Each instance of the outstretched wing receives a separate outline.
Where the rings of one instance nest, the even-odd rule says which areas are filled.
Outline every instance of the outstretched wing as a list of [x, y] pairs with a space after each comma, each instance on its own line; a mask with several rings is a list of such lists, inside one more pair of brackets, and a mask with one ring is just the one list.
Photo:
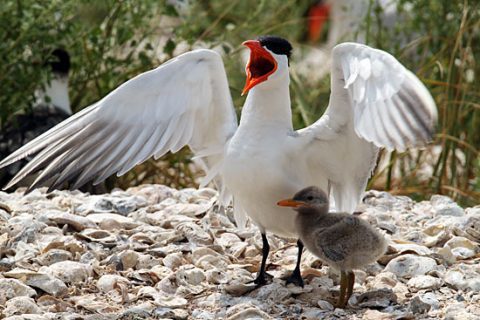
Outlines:
[[73, 190], [93, 179], [95, 185], [114, 173], [121, 175], [152, 156], [156, 158], [160, 157], [169, 151], [176, 152], [187, 144], [196, 155], [202, 158], [209, 171], [207, 175], [210, 180], [215, 177], [222, 163], [225, 144], [234, 133], [237, 127], [237, 121], [222, 60], [219, 54], [210, 50], [195, 50], [172, 59], [155, 69], [141, 74], [126, 82], [99, 101], [64, 121], [27, 144], [0, 162], [0, 168], [33, 154], [37, 154], [12, 180], [5, 188], [12, 187], [26, 177], [37, 172], [42, 171], [30, 188], [34, 188], [47, 183], [52, 190], [69, 181]]
[[386, 52], [355, 43], [345, 43], [336, 46], [332, 51], [331, 95], [328, 108], [325, 113], [317, 122], [298, 132], [300, 136], [313, 138], [307, 141], [311, 170], [315, 173], [315, 167], [324, 167], [323, 174], [328, 171], [328, 177], [321, 177], [329, 180], [337, 210], [352, 212], [359, 201], [375, 163], [379, 146], [391, 150], [395, 149], [402, 151], [409, 147], [423, 146], [431, 140], [437, 117], [436, 106], [429, 92], [416, 76], [402, 65], [392, 56]]

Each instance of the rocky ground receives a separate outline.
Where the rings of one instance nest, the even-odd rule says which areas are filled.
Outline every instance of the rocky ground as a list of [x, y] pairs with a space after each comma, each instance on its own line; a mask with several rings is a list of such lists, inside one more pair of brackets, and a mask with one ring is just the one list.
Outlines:
[[417, 203], [406, 197], [393, 197], [387, 193], [371, 191], [366, 194], [360, 216], [383, 230], [390, 242], [389, 251], [375, 264], [356, 272], [355, 292], [346, 309], [334, 309], [331, 303], [339, 290], [338, 275], [309, 253], [304, 254], [302, 269], [306, 284], [304, 288], [287, 285], [280, 279], [293, 269], [296, 257], [296, 243], [270, 236], [271, 249], [268, 270], [276, 277], [272, 283], [257, 290], [249, 284], [259, 266], [261, 254], [261, 239], [255, 226], [239, 231], [232, 221], [231, 211], [224, 212], [215, 206], [216, 191], [209, 189], [187, 189], [179, 191], [158, 185], [146, 185], [95, 197], [78, 192], [59, 191], [47, 194], [39, 189], [25, 196], [20, 192], [9, 194], [0, 192], [0, 313], [7, 319], [331, 319], [480, 319], [480, 206], [464, 210], [447, 197], [435, 196], [429, 201]]

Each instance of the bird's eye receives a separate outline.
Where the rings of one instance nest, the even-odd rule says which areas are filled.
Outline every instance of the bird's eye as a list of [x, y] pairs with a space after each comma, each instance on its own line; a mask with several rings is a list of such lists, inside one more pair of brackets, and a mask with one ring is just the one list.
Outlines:
[[310, 201], [314, 199], [313, 196], [308, 196], [307, 199], [308, 200]]

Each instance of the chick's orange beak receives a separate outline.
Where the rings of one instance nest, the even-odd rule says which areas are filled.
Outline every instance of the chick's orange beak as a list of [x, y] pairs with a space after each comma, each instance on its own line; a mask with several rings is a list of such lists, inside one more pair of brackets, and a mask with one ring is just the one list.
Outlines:
[[277, 203], [278, 206], [290, 207], [294, 207], [295, 208], [304, 205], [304, 203], [299, 201], [296, 201], [292, 199], [285, 199], [278, 202]]
[[267, 80], [270, 75], [276, 71], [277, 67], [277, 63], [273, 56], [264, 48], [261, 45], [259, 41], [255, 40], [249, 40], [242, 43], [242, 45], [247, 46], [250, 50], [250, 56], [246, 66], [246, 74], [247, 76], [245, 85], [243, 90], [242, 95], [246, 94], [249, 90], [258, 84], [262, 82]]

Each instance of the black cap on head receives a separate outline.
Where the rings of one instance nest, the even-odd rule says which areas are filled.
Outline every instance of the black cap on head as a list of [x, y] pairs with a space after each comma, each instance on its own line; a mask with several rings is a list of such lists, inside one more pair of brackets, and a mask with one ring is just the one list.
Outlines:
[[260, 43], [260, 44], [268, 49], [274, 53], [280, 55], [286, 55], [289, 59], [291, 54], [292, 48], [291, 44], [286, 40], [280, 37], [266, 35], [268, 36], [261, 36], [257, 39]]
[[64, 50], [62, 49], [55, 49], [52, 53], [48, 63], [51, 67], [53, 72], [56, 73], [68, 74], [68, 73], [70, 69], [70, 57], [68, 53]]

